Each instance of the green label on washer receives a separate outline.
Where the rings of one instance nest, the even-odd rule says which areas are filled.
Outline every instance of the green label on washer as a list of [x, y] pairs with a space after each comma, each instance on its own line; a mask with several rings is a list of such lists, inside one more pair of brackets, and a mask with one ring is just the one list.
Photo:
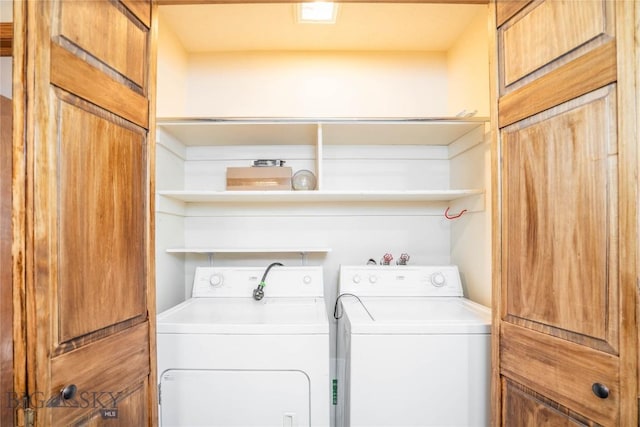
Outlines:
[[337, 379], [333, 379], [332, 382], [332, 401], [333, 405], [337, 405], [338, 387], [338, 381]]

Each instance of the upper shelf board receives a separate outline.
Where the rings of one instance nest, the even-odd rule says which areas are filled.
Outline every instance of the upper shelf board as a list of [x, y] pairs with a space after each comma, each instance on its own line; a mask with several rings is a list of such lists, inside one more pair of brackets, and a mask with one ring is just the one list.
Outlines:
[[486, 117], [461, 118], [453, 117], [437, 118], [389, 119], [157, 119], [157, 126], [188, 146], [233, 145], [314, 145], [318, 139], [318, 126], [322, 127], [322, 144], [361, 145], [448, 145], [464, 135], [489, 121]]
[[450, 201], [474, 195], [483, 194], [483, 190], [475, 189], [467, 190], [434, 190], [380, 191], [279, 191], [158, 191], [159, 195], [190, 203], [225, 202], [229, 203], [240, 202], [364, 202], [419, 202]]
[[200, 248], [170, 248], [166, 249], [166, 253], [246, 253], [299, 253], [303, 254], [316, 253], [327, 253], [331, 252], [331, 248], [323, 247], [322, 248], [316, 247], [297, 247], [293, 248], [279, 247], [262, 247], [232, 248], [228, 247], [210, 248], [198, 247]]

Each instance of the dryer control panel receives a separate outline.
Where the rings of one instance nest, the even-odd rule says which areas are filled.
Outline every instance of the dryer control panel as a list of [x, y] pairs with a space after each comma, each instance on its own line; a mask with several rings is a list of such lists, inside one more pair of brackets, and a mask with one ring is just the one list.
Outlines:
[[340, 293], [351, 293], [361, 296], [417, 296], [448, 297], [453, 296], [460, 297], [464, 295], [458, 267], [454, 265], [444, 265], [442, 266], [341, 266], [340, 273]]

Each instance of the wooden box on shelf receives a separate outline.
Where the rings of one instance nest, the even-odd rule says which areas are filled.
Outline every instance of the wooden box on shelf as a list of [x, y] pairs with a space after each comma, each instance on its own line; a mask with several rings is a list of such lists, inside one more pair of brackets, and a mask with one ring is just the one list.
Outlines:
[[291, 190], [292, 167], [227, 167], [226, 189], [232, 191], [245, 190], [249, 191], [262, 190]]

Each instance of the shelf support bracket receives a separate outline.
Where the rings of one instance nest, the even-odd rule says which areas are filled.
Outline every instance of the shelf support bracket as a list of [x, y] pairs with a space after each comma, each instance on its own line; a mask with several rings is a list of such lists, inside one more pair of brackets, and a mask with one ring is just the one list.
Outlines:
[[208, 253], [209, 267], [213, 267], [214, 265], [214, 253], [212, 252], [210, 252]]
[[307, 264], [307, 252], [300, 252], [301, 260], [301, 264], [302, 266], [306, 266]]

